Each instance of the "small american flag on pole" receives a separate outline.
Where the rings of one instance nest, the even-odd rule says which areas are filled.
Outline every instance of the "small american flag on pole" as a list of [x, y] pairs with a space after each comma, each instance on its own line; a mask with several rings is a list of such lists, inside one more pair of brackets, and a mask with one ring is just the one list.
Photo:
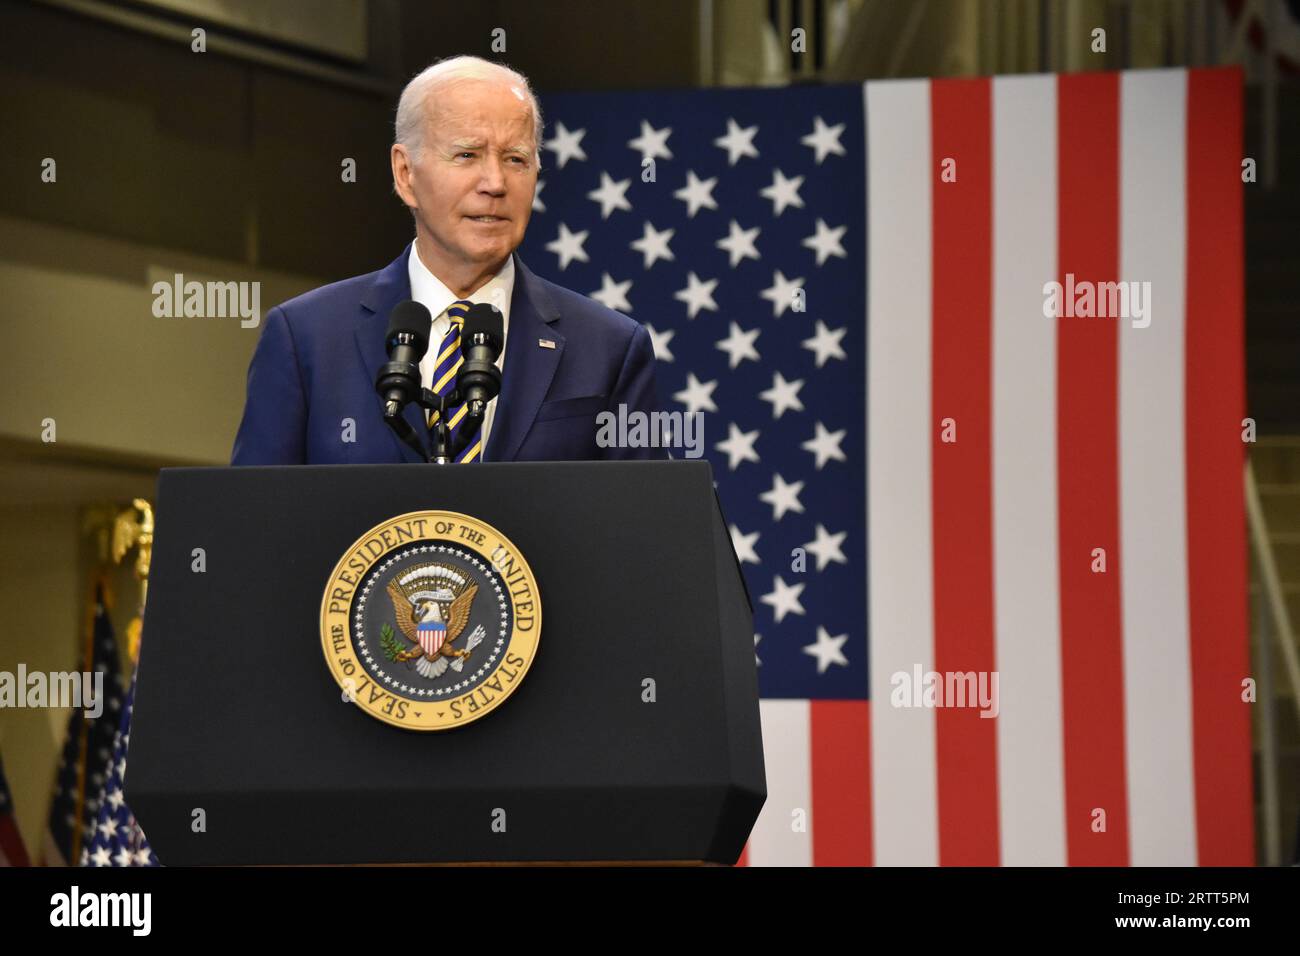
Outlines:
[[[741, 860], [752, 865], [1045, 865], [1250, 864], [1253, 854], [1246, 599], [1243, 499], [1243, 285], [1240, 74], [1232, 69], [875, 82], [846, 87], [546, 96], [545, 167], [522, 255], [537, 272], [644, 322], [654, 339], [665, 408], [706, 413], [706, 452], [753, 599], [769, 797]], [[953, 706], [952, 689], [969, 692], [968, 706]]]
[[123, 788], [130, 737], [135, 685], [133, 677], [124, 705], [121, 723], [116, 734], [106, 782], [99, 796], [97, 814], [92, 831], [83, 846], [79, 865], [99, 867], [133, 867], [156, 866], [160, 864], [139, 824], [125, 801]]

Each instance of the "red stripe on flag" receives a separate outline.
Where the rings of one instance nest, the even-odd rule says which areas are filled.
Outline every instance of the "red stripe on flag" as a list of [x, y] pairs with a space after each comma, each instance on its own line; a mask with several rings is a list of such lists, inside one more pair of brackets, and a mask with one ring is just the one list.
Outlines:
[[1243, 470], [1246, 445], [1240, 440], [1244, 407], [1243, 247], [1241, 74], [1238, 68], [1190, 71], [1187, 116], [1186, 462], [1189, 612], [1194, 770], [1199, 864], [1213, 866], [1252, 865], [1254, 853], [1250, 705], [1241, 700], [1241, 680], [1250, 674], [1247, 631], [1247, 558], [1243, 504]]
[[810, 752], [813, 804], [812, 822], [813, 866], [866, 866], [872, 863], [869, 740], [869, 702], [865, 700], [832, 701], [816, 699], [810, 703]]
[[748, 858], [748, 841], [747, 841], [740, 855], [735, 864], [735, 866], [743, 866], [747, 867], [749, 865]]
[[[1117, 318], [1066, 316], [1057, 319], [1059, 548], [1063, 732], [1067, 850], [1069, 865], [1129, 865], [1128, 812], [1126, 795], [1119, 522]], [[1069, 299], [1068, 273], [1078, 282], [1119, 281], [1119, 74], [1091, 73], [1058, 77], [1058, 277]], [[1094, 548], [1105, 551], [1105, 573], [1093, 572]], [[1098, 810], [1104, 811], [1104, 831], [1096, 830]]]
[[[931, 86], [933, 205], [932, 432], [935, 669], [941, 674], [990, 674], [995, 668], [994, 656], [991, 428], [992, 189], [991, 180], [991, 85], [987, 79], [932, 81]], [[981, 718], [977, 699], [957, 708], [948, 700], [935, 712], [940, 865], [998, 865], [999, 832], [995, 720]], [[945, 441], [943, 420], [952, 419], [956, 441]]]
[[30, 863], [22, 839], [12, 815], [8, 814], [0, 814], [0, 865], [15, 867], [29, 867]]

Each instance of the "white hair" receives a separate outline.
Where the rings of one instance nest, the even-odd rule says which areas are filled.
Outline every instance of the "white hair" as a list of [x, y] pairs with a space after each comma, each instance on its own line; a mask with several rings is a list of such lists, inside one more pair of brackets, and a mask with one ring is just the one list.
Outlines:
[[436, 62], [411, 79], [401, 93], [397, 108], [395, 126], [395, 143], [404, 146], [410, 154], [412, 164], [418, 163], [422, 151], [429, 107], [444, 89], [466, 81], [498, 80], [508, 83], [517, 96], [526, 95], [531, 106], [537, 164], [540, 170], [543, 121], [540, 107], [528, 81], [524, 75], [504, 65], [473, 56], [461, 55]]

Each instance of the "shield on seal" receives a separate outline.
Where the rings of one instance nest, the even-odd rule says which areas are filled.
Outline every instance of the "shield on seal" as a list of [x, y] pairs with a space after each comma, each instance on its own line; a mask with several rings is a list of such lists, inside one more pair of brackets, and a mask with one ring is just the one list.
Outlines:
[[446, 635], [446, 626], [444, 622], [420, 622], [417, 631], [418, 640], [421, 647], [428, 656], [436, 656], [444, 642]]

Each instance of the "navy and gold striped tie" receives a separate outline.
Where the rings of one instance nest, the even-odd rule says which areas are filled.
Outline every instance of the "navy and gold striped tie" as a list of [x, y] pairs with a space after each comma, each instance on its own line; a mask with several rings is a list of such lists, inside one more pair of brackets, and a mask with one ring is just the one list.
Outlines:
[[[456, 300], [447, 310], [450, 326], [439, 347], [433, 373], [431, 391], [440, 397], [449, 394], [455, 387], [457, 373], [463, 363], [461, 344], [461, 331], [466, 313], [472, 303], [466, 300]], [[449, 420], [450, 446], [454, 447], [456, 436], [465, 416], [467, 405], [462, 403], [448, 409]], [[481, 434], [474, 437], [467, 447], [455, 457], [455, 462], [466, 463], [480, 460], [482, 439]], [[428, 426], [432, 432], [438, 421], [439, 412], [435, 409], [428, 415]]]

